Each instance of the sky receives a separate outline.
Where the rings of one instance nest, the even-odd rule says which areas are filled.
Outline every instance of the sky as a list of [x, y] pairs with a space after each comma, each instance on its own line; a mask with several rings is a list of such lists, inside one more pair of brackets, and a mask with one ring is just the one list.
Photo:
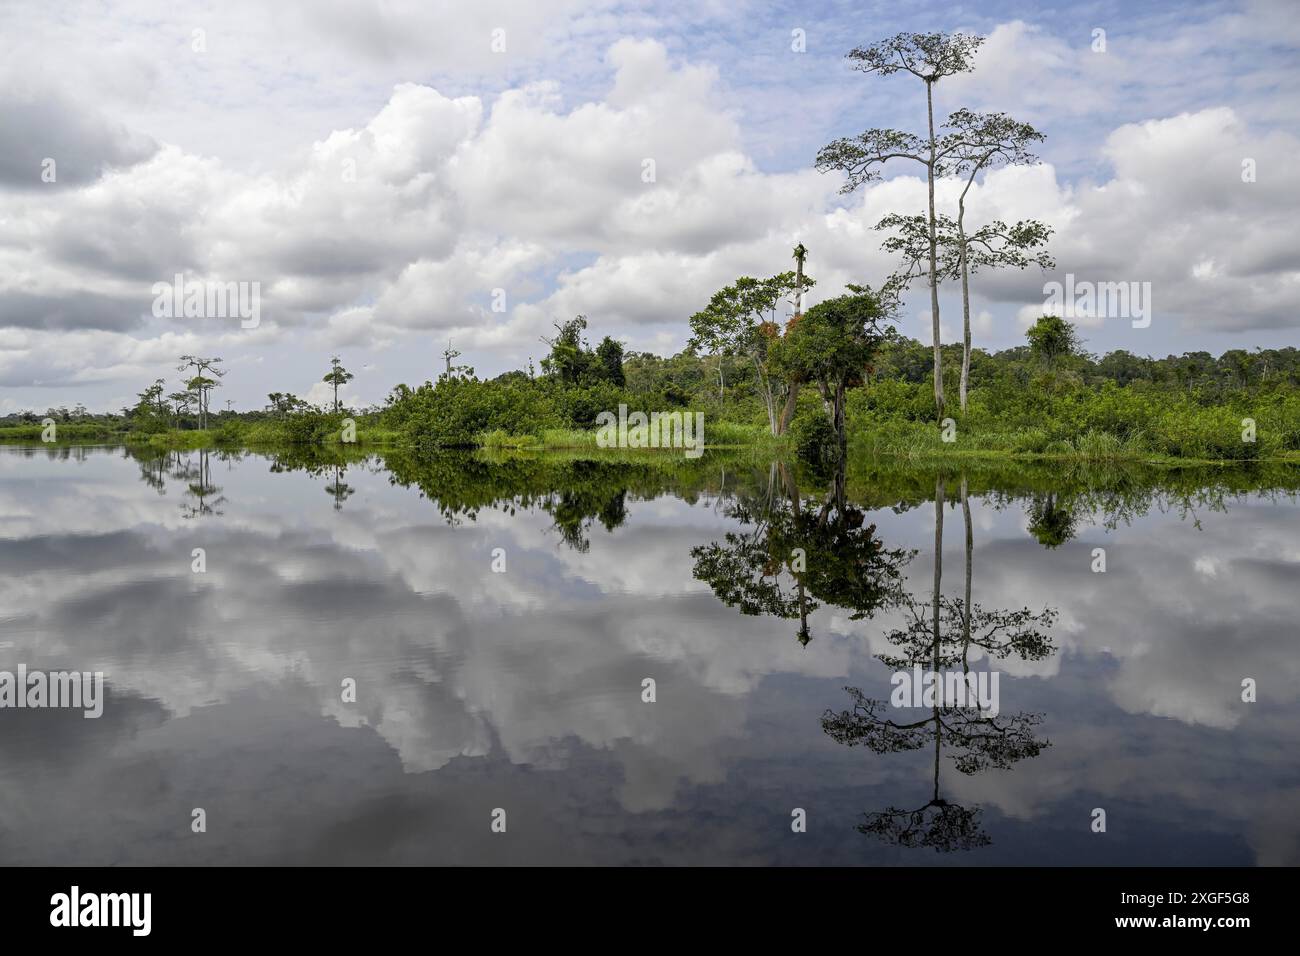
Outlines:
[[[820, 146], [871, 127], [924, 128], [924, 86], [909, 75], [871, 76], [851, 70], [844, 53], [901, 31], [959, 31], [987, 36], [971, 72], [939, 82], [936, 117], [961, 107], [1008, 113], [1045, 133], [1036, 164], [989, 170], [971, 189], [971, 222], [1038, 218], [1051, 226], [1056, 269], [986, 272], [972, 281], [972, 331], [978, 348], [1010, 348], [1046, 309], [1045, 282], [1135, 283], [1150, 290], [1149, 324], [1124, 315], [1075, 318], [1089, 350], [1159, 355], [1295, 344], [1300, 286], [1300, 69], [1300, 22], [1294, 2], [1153, 3], [764, 3], [729, 0], [462, 2], [386, 0], [7, 2], [0, 6], [0, 413], [82, 403], [94, 412], [120, 409], [157, 377], [178, 389], [181, 354], [221, 355], [227, 372], [213, 407], [260, 408], [273, 390], [324, 402], [331, 355], [357, 375], [340, 396], [352, 407], [380, 403], [393, 385], [436, 378], [449, 340], [480, 376], [540, 361], [553, 323], [585, 314], [593, 341], [610, 334], [631, 349], [670, 354], [685, 346], [689, 317], [734, 278], [788, 270], [794, 244], [805, 244], [817, 301], [853, 282], [877, 285], [898, 265], [872, 226], [888, 213], [924, 210], [924, 170], [913, 162], [887, 165], [882, 180], [843, 194], [843, 177], [812, 168]], [[188, 317], [157, 308], [158, 291], [178, 274], [192, 283], [240, 283], [259, 294], [256, 327], [232, 313]], [[929, 339], [929, 296], [917, 286], [896, 318], [900, 332]], [[948, 289], [939, 300], [944, 341], [960, 340], [960, 299]], [[939, 183], [939, 208], [955, 210], [957, 183]]]

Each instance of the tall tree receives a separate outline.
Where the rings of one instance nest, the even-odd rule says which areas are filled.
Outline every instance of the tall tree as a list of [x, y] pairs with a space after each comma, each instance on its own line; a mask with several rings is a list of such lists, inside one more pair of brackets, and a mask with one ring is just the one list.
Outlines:
[[176, 391], [167, 396], [170, 406], [170, 410], [173, 421], [175, 427], [179, 428], [181, 418], [188, 410], [190, 406], [195, 400], [195, 394], [191, 391]]
[[941, 143], [936, 134], [933, 107], [934, 86], [943, 78], [973, 69], [972, 59], [985, 38], [957, 33], [901, 33], [889, 39], [851, 51], [848, 56], [855, 70], [886, 77], [902, 70], [920, 79], [926, 87], [927, 133], [925, 137], [893, 129], [870, 129], [852, 138], [843, 138], [826, 145], [817, 155], [816, 166], [820, 171], [839, 170], [848, 174], [841, 192], [849, 192], [880, 175], [879, 167], [890, 160], [900, 158], [918, 162], [926, 168], [928, 200], [928, 252], [931, 301], [934, 389], [938, 417], [944, 417], [944, 399], [938, 292], [938, 235], [935, 204], [935, 181], [942, 173], [957, 142]]
[[[964, 207], [956, 220], [942, 213], [936, 217], [939, 254], [937, 262], [940, 281], [961, 279], [963, 310], [963, 356], [960, 389], [961, 411], [966, 412], [971, 350], [970, 314], [970, 276], [983, 269], [1010, 267], [1023, 268], [1035, 263], [1045, 269], [1054, 267], [1054, 259], [1042, 246], [1052, 234], [1052, 228], [1036, 220], [1022, 220], [1010, 225], [998, 219], [967, 233], [963, 220]], [[900, 254], [902, 265], [887, 281], [881, 291], [882, 301], [891, 309], [896, 306], [903, 292], [917, 278], [927, 273], [929, 234], [927, 217], [922, 215], [889, 214], [873, 228], [891, 233], [882, 244], [882, 249]]]
[[[962, 806], [940, 796], [940, 761], [945, 745], [958, 772], [969, 775], [993, 768], [1007, 770], [1020, 761], [1038, 756], [1051, 742], [1036, 735], [1042, 714], [1008, 713], [936, 697], [926, 716], [900, 722], [892, 701], [868, 698], [859, 688], [847, 687], [853, 702], [852, 710], [824, 712], [821, 725], [828, 736], [847, 747], [864, 746], [878, 754], [914, 751], [933, 745], [933, 787], [931, 800], [919, 806], [901, 808], [893, 805], [866, 815], [857, 830], [905, 847], [926, 847], [945, 852], [987, 846], [991, 841], [980, 824], [981, 808]], [[931, 594], [910, 596], [904, 600], [904, 624], [884, 636], [893, 649], [875, 656], [896, 674], [926, 663], [934, 674], [960, 669], [963, 679], [971, 676], [971, 651], [993, 660], [1044, 660], [1057, 651], [1049, 632], [1057, 617], [1055, 610], [987, 610], [971, 601], [973, 538], [965, 478], [960, 489], [966, 528], [966, 573], [964, 601], [951, 599], [942, 594], [943, 514], [946, 490], [943, 477], [937, 478], [935, 493], [935, 554]]]
[[217, 367], [224, 361], [218, 357], [202, 357], [194, 355], [182, 355], [177, 369], [182, 372], [192, 368], [195, 374], [187, 380], [186, 386], [196, 393], [200, 418], [200, 427], [206, 430], [208, 406], [211, 389], [220, 386], [219, 380], [226, 373]]
[[794, 307], [794, 317], [796, 321], [803, 311], [804, 266], [807, 255], [807, 249], [800, 241], [793, 250], [793, 257], [796, 261], [796, 281]]
[[334, 399], [333, 404], [333, 409], [336, 413], [340, 408], [338, 396], [338, 390], [340, 386], [345, 385], [353, 379], [354, 375], [343, 367], [339, 358], [336, 356], [331, 358], [331, 370], [323, 377], [323, 381], [333, 386]]
[[452, 377], [453, 371], [453, 360], [461, 355], [460, 351], [453, 348], [451, 339], [449, 337], [447, 348], [442, 352], [445, 364], [444, 376], [448, 379]]
[[966, 179], [959, 197], [956, 224], [956, 243], [963, 304], [963, 357], [959, 391], [961, 413], [966, 413], [971, 350], [969, 275], [977, 269], [1012, 266], [1024, 269], [1032, 262], [1045, 269], [1055, 267], [1054, 259], [1044, 250], [1040, 249], [1052, 232], [1051, 228], [1035, 220], [1023, 220], [1010, 227], [997, 220], [972, 234], [967, 233], [965, 219], [967, 195], [980, 172], [1001, 165], [1035, 163], [1038, 159], [1028, 150], [1031, 144], [1044, 138], [1037, 130], [1002, 113], [982, 114], [960, 109], [949, 116], [945, 142], [952, 145], [956, 163], [952, 171]]

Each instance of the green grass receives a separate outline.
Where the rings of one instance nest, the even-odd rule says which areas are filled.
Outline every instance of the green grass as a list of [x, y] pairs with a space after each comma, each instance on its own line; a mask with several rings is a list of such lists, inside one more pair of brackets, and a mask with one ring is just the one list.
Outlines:
[[155, 433], [128, 433], [123, 440], [129, 445], [175, 450], [191, 450], [212, 447], [219, 444], [216, 431], [208, 430], [170, 430], [165, 432]]
[[1254, 461], [1300, 461], [1300, 452], [1276, 450], [1271, 455], [1251, 454], [1254, 450], [1242, 443], [1244, 454], [1239, 458], [1214, 457], [1206, 455], [1172, 454], [1152, 446], [1141, 431], [1135, 431], [1124, 437], [1095, 428], [1073, 438], [1053, 438], [1048, 430], [1034, 427], [1015, 430], [972, 430], [958, 425], [954, 442], [943, 442], [943, 432], [933, 423], [874, 420], [850, 432], [850, 444], [855, 453], [878, 457], [894, 457], [914, 461], [930, 461], [946, 459], [997, 458], [1021, 460], [1106, 462], [1185, 463], [1240, 463]]
[[[56, 442], [77, 442], [110, 440], [121, 441], [128, 433], [118, 425], [109, 425], [98, 423], [83, 424], [68, 422], [55, 425]], [[18, 443], [41, 442], [45, 430], [43, 425], [38, 423], [0, 427], [0, 443]]]
[[528, 450], [559, 449], [596, 447], [595, 433], [576, 429], [548, 429], [543, 431], [541, 435], [529, 434], [512, 434], [502, 429], [496, 429], [477, 435], [476, 446], [488, 450]]
[[[598, 450], [597, 429], [553, 428], [543, 430], [540, 436], [531, 434], [516, 435], [500, 429], [482, 433], [476, 437], [476, 446], [490, 450]], [[706, 420], [704, 435], [706, 448], [757, 448], [778, 450], [787, 444], [785, 439], [772, 437], [767, 426], [719, 422], [710, 423]], [[635, 453], [655, 453], [679, 451], [683, 449], [643, 447], [620, 449]]]

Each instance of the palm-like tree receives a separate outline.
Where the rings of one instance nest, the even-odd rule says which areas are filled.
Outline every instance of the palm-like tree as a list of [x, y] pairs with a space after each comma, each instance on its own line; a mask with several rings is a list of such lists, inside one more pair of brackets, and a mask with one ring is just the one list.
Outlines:
[[340, 407], [338, 396], [338, 390], [340, 386], [345, 385], [353, 379], [354, 375], [343, 367], [339, 358], [336, 356], [331, 358], [331, 371], [324, 376], [323, 381], [333, 385], [334, 395], [334, 409], [337, 413]]

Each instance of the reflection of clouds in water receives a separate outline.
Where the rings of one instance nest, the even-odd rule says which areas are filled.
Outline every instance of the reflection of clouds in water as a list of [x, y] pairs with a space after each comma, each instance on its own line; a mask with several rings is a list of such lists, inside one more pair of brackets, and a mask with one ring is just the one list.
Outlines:
[[[1082, 525], [1080, 535], [1053, 552], [1030, 538], [1016, 509], [999, 514], [994, 532], [976, 537], [974, 594], [985, 606], [1037, 606], [1045, 600], [1062, 613], [1054, 634], [1063, 651], [1044, 662], [998, 664], [1009, 675], [1053, 676], [1044, 688], [1004, 681], [1003, 707], [1044, 710], [1053, 749], [1010, 774], [950, 775], [952, 793], [964, 802], [991, 804], [1016, 819], [1033, 819], [1060, 808], [1062, 797], [1081, 788], [1113, 799], [1197, 808], [1201, 825], [1233, 833], [1244, 829], [1261, 863], [1300, 861], [1300, 830], [1293, 819], [1300, 788], [1272, 783], [1248, 786], [1243, 783], [1279, 763], [1279, 751], [1294, 750], [1300, 659], [1293, 646], [1294, 583], [1300, 570], [1295, 544], [1300, 514], [1293, 504], [1274, 505], [1253, 499], [1229, 505], [1228, 514], [1203, 515], [1200, 529], [1172, 515], [1151, 515], [1113, 534]], [[963, 562], [959, 524], [945, 529], [945, 591], [959, 593]], [[1131, 715], [1175, 721], [1091, 724], [1099, 695]], [[1260, 681], [1261, 703], [1241, 702], [1241, 678], [1249, 676]], [[1108, 572], [1095, 575], [1090, 569], [1092, 547], [1107, 548]], [[933, 533], [923, 511], [896, 520], [918, 524], [908, 534]], [[911, 572], [915, 582], [929, 574], [929, 554], [920, 555]], [[881, 520], [882, 532], [889, 538], [893, 523]]]
[[[1054, 634], [1064, 653], [1095, 658], [1109, 653], [1115, 666], [1104, 686], [1107, 696], [1126, 711], [1223, 728], [1233, 728], [1244, 714], [1240, 678], [1268, 674], [1277, 702], [1293, 703], [1300, 694], [1300, 660], [1288, 638], [1300, 563], [1294, 544], [1300, 525], [1300, 508], [1249, 501], [1202, 518], [1201, 529], [1170, 515], [1153, 515], [1135, 521], [1132, 528], [1110, 533], [1084, 525], [1078, 537], [1053, 550], [1045, 549], [1024, 532], [1018, 511], [986, 512], [999, 518], [996, 530], [975, 539], [974, 600], [988, 607], [1040, 607], [1046, 602], [1062, 613]], [[933, 529], [931, 516], [922, 509], [897, 518], [881, 517], [880, 527], [887, 540], [920, 540]], [[960, 594], [962, 576], [961, 520], [945, 523], [945, 593]], [[1063, 665], [1059, 655], [1037, 664], [1005, 663], [1008, 674], [1052, 675]], [[922, 552], [908, 571], [913, 589], [930, 576], [930, 555]], [[1107, 573], [1090, 571], [1092, 547], [1107, 548]], [[1211, 554], [1219, 573], [1209, 577], [1197, 570], [1193, 556]]]
[[[789, 753], [797, 753], [844, 676], [873, 665], [895, 615], [854, 622], [835, 607], [817, 611], [813, 645], [798, 647], [789, 621], [739, 615], [691, 575], [690, 548], [730, 527], [706, 502], [693, 508], [672, 497], [629, 502], [629, 523], [611, 535], [595, 524], [586, 554], [564, 547], [546, 513], [481, 510], [478, 520], [450, 529], [426, 501], [354, 466], [345, 477], [358, 491], [341, 511], [302, 473], [268, 476], [262, 458], [214, 468], [231, 503], [224, 518], [185, 521], [172, 491], [162, 497], [122, 472], [136, 464], [97, 454], [74, 466], [0, 455], [0, 602], [10, 648], [0, 647], [0, 663], [106, 670], [115, 703], [99, 729], [31, 724], [8, 742], [18, 764], [39, 758], [57, 771], [42, 783], [17, 775], [0, 784], [0, 825], [75, 816], [81, 797], [51, 792], [78, 785], [153, 805], [171, 790], [183, 804], [187, 787], [242, 794], [280, 815], [277, 823], [250, 823], [302, 843], [283, 852], [311, 855], [312, 827], [284, 828], [295, 807], [281, 787], [299, 787], [299, 816], [342, 829], [363, 804], [419, 833], [441, 833], [447, 817], [477, 828], [476, 809], [415, 793], [405, 776], [440, 769], [492, 805], [495, 778], [517, 803], [545, 816], [586, 794], [584, 813], [595, 813], [604, 793], [633, 813], [674, 809], [684, 786], [726, 782], [736, 750], [753, 750], [746, 728], [762, 683], [780, 674], [826, 679], [832, 695], [808, 712], [790, 710]], [[1296, 735], [1277, 707], [1294, 716], [1298, 665], [1288, 640], [1299, 513], [1292, 506], [1247, 505], [1204, 517], [1201, 532], [1171, 516], [1151, 516], [1111, 535], [1081, 523], [1078, 537], [1049, 552], [1025, 533], [1021, 510], [993, 511], [976, 502], [975, 600], [987, 607], [1056, 606], [1063, 616], [1053, 634], [1063, 651], [1041, 662], [1004, 661], [1003, 707], [1046, 711], [1054, 748], [1010, 774], [948, 775], [954, 796], [1032, 820], [1081, 788], [1115, 798], [1170, 801], [1211, 812], [1203, 825], [1248, 829], [1263, 859], [1295, 859], [1295, 830], [1279, 787], [1249, 791], [1234, 782], [1277, 764], [1277, 747]], [[926, 548], [932, 539], [932, 508], [871, 515], [887, 545]], [[960, 594], [962, 565], [960, 512], [946, 512], [945, 591]], [[1243, 675], [1260, 679], [1261, 702], [1253, 712], [1238, 699]], [[925, 550], [908, 570], [913, 588], [930, 578]], [[190, 548], [207, 548], [209, 573], [190, 573]], [[1108, 574], [1090, 573], [1091, 548], [1108, 548]], [[608, 759], [580, 783], [571, 775], [592, 760], [585, 747]], [[659, 703], [641, 703], [640, 681], [657, 679]], [[358, 680], [358, 703], [341, 703], [340, 680]], [[494, 547], [507, 551], [507, 573], [489, 572]], [[95, 733], [103, 749], [56, 745]], [[106, 856], [116, 845], [112, 836], [90, 837]], [[895, 769], [872, 767], [861, 773], [895, 780]], [[492, 771], [478, 781], [461, 757]], [[556, 860], [582, 852], [555, 842]], [[1206, 759], [1233, 762], [1205, 773]], [[539, 771], [570, 770], [562, 782]], [[1133, 723], [1130, 715], [1174, 720]]]
[[[689, 565], [680, 559], [694, 539], [686, 530], [664, 529], [641, 543], [601, 532], [586, 556], [558, 547], [547, 515], [482, 512], [478, 522], [451, 530], [419, 502], [416, 526], [395, 509], [389, 521], [356, 507], [321, 526], [300, 513], [246, 513], [195, 527], [181, 525], [183, 547], [151, 527], [110, 533], [111, 542], [85, 532], [79, 513], [63, 506], [78, 493], [56, 484], [33, 512], [44, 517], [42, 534], [75, 529], [78, 534], [36, 539], [48, 547], [43, 570], [0, 583], [4, 603], [26, 620], [19, 654], [75, 662], [92, 656], [119, 691], [158, 700], [176, 717], [232, 697], [250, 686], [296, 680], [312, 688], [319, 709], [345, 726], [370, 725], [393, 746], [410, 772], [436, 769], [455, 756], [487, 753], [495, 734], [511, 759], [524, 764], [541, 758], [556, 739], [572, 737], [597, 748], [618, 745], [629, 776], [623, 792], [629, 805], [652, 808], [671, 802], [677, 779], [710, 780], [720, 775], [716, 741], [741, 733], [744, 717], [739, 698], [775, 667], [800, 664], [798, 656], [784, 650], [774, 661], [754, 635], [780, 630], [764, 620], [738, 621], [690, 583]], [[673, 588], [640, 594], [633, 581], [676, 567], [687, 598], [668, 597]], [[664, 695], [653, 720], [639, 696], [642, 676], [657, 677]], [[25, 562], [33, 550], [28, 540], [11, 538], [0, 543], [15, 564]], [[339, 700], [339, 681], [350, 674], [360, 681], [356, 706]], [[209, 572], [190, 573], [190, 542], [207, 548]], [[489, 573], [491, 548], [507, 548], [508, 573]], [[116, 517], [108, 505], [97, 509], [92, 525], [112, 528]], [[63, 586], [71, 574], [80, 582], [72, 594]]]

